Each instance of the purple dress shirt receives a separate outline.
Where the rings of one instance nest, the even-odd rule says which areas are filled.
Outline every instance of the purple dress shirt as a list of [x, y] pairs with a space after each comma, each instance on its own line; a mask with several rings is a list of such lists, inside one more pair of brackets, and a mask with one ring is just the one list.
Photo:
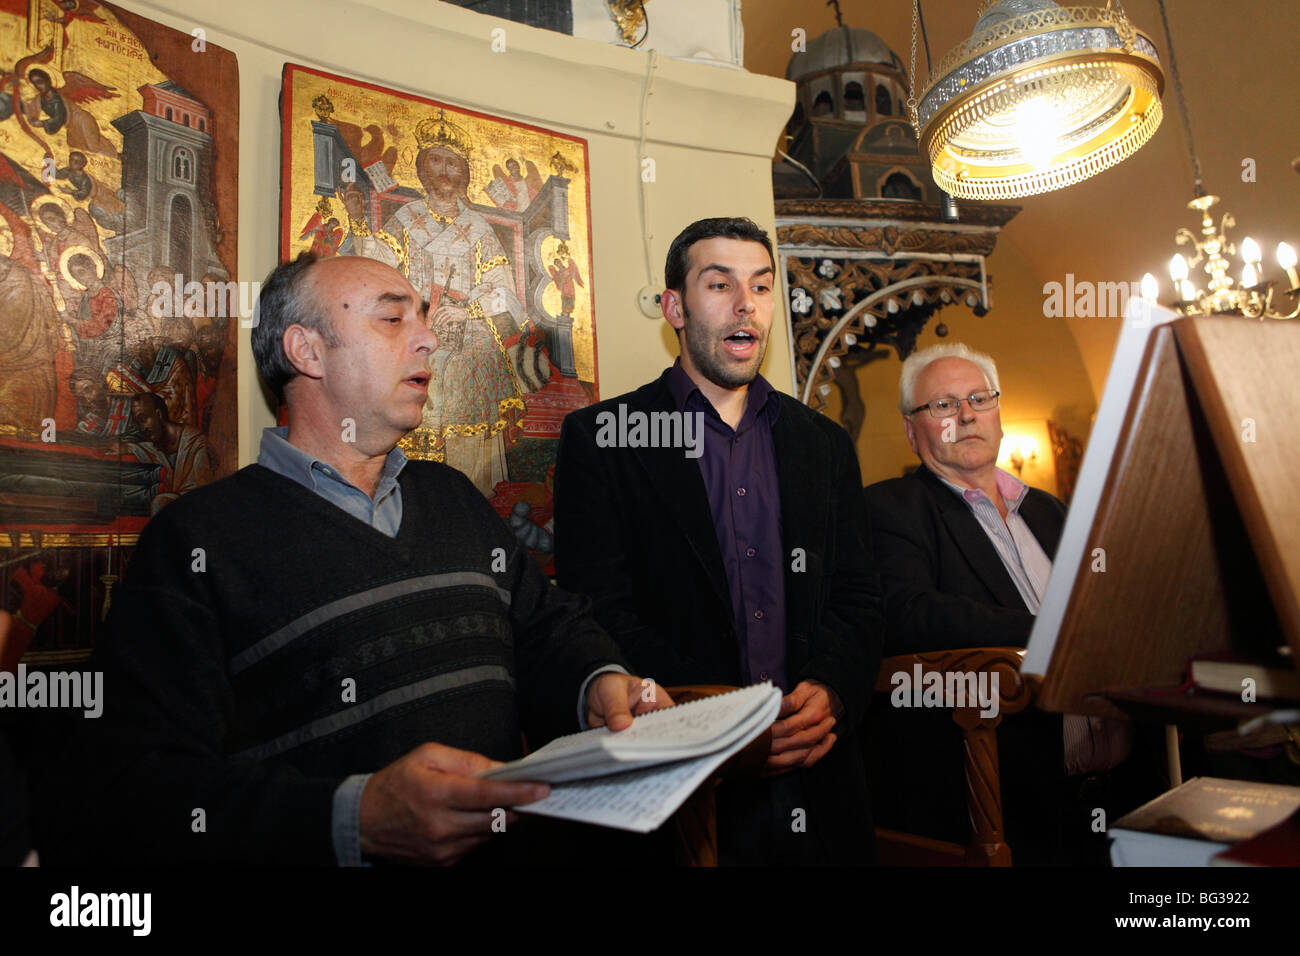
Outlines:
[[677, 361], [669, 374], [669, 387], [679, 412], [704, 412], [704, 446], [699, 461], [727, 579], [742, 670], [746, 683], [768, 680], [788, 694], [786, 671], [786, 619], [780, 493], [772, 428], [781, 408], [778, 394], [761, 375], [750, 385], [746, 409], [737, 429], [731, 429]]

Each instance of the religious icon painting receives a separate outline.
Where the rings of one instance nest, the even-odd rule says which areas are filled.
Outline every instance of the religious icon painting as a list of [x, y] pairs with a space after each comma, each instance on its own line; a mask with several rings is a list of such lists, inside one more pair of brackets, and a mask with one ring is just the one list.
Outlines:
[[565, 415], [598, 399], [587, 148], [585, 140], [290, 64], [284, 69], [282, 103], [281, 258], [286, 261], [307, 250], [320, 256], [357, 255], [381, 260], [399, 270], [429, 303], [430, 322], [439, 342], [422, 423], [399, 443], [411, 458], [445, 462], [468, 476], [544, 567], [551, 564], [554, 454]]
[[237, 196], [238, 72], [235, 54], [107, 3], [78, 0], [0, 0], [0, 605], [17, 616], [5, 661], [23, 651], [28, 665], [50, 666], [87, 656], [138, 533], [153, 515], [186, 491], [237, 469], [235, 346], [242, 304], [235, 281]]

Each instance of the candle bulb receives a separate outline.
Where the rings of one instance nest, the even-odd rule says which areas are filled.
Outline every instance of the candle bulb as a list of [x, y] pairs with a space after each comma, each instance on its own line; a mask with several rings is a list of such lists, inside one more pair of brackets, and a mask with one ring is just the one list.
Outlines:
[[1187, 261], [1181, 254], [1175, 254], [1171, 259], [1169, 265], [1169, 272], [1176, 285], [1187, 279], [1189, 272]]
[[1158, 282], [1152, 274], [1148, 272], [1143, 276], [1140, 286], [1140, 291], [1142, 299], [1148, 303], [1154, 303], [1157, 301], [1159, 290]]
[[1278, 263], [1286, 272], [1292, 290], [1300, 289], [1300, 276], [1297, 272], [1297, 257], [1295, 252], [1287, 242], [1282, 242], [1278, 244], [1276, 256]]

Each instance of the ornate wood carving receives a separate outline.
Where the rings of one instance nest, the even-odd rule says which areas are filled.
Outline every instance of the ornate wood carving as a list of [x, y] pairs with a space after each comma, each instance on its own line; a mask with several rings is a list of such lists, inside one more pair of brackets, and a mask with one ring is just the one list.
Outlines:
[[914, 348], [918, 336], [937, 309], [955, 302], [965, 302], [981, 316], [989, 306], [989, 281], [984, 271], [984, 258], [993, 251], [999, 229], [1019, 211], [1018, 207], [987, 204], [959, 206], [960, 223], [945, 222], [940, 204], [889, 199], [786, 199], [777, 201], [777, 239], [787, 278], [797, 394], [812, 407], [822, 407], [833, 385], [839, 384], [844, 392], [848, 424], [861, 424], [843, 367], [863, 364], [857, 358], [886, 345], [904, 359]]
[[986, 255], [992, 252], [997, 236], [981, 233], [954, 233], [889, 225], [874, 227], [844, 227], [821, 225], [798, 224], [778, 227], [778, 244], [784, 247], [812, 246], [881, 251], [891, 256], [898, 251], [952, 252]]
[[[1004, 715], [1018, 713], [1031, 705], [1038, 689], [1038, 683], [1022, 676], [1019, 671], [1020, 657], [1015, 648], [971, 648], [891, 657], [883, 659], [875, 687], [878, 693], [889, 693], [895, 688], [891, 678], [899, 671], [913, 676], [917, 665], [923, 674], [953, 672], [998, 674], [998, 714], [990, 717], [981, 716], [979, 703], [953, 708], [952, 719], [963, 731], [963, 762], [967, 785], [967, 802], [972, 831], [970, 842], [965, 849], [965, 863], [969, 866], [1011, 866], [1011, 850], [1005, 842], [1003, 825], [996, 729]], [[913, 841], [907, 834], [890, 835], [900, 847], [910, 847]]]
[[[836, 217], [850, 219], [884, 219], [933, 223], [937, 226], [944, 226], [941, 204], [890, 199], [782, 199], [775, 202], [776, 216], [781, 219]], [[1021, 211], [1019, 206], [987, 203], [970, 204], [962, 202], [957, 205], [961, 224], [1001, 228]]]
[[[965, 299], [973, 308], [983, 304], [978, 288], [981, 274], [980, 263], [907, 258], [885, 259], [789, 256], [785, 262], [790, 301], [797, 386], [801, 391], [812, 376], [814, 385], [808, 403], [813, 407], [821, 407], [837, 369], [847, 360], [850, 352], [873, 353], [879, 346], [889, 346], [903, 359], [914, 349], [917, 336], [931, 316], [944, 305]], [[879, 293], [887, 293], [859, 312], [845, 325], [839, 322], [859, 303]], [[824, 351], [823, 344], [834, 330], [835, 336]], [[814, 364], [820, 350], [822, 360]]]

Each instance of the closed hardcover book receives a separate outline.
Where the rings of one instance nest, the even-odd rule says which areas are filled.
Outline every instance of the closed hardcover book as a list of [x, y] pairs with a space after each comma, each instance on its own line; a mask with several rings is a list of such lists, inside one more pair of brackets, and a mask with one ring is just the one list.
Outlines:
[[1265, 661], [1258, 661], [1227, 654], [1193, 659], [1189, 665], [1191, 681], [1200, 688], [1238, 695], [1250, 690], [1250, 699], [1267, 699], [1300, 700], [1300, 673], [1289, 658], [1278, 655]]
[[1300, 787], [1202, 777], [1191, 780], [1124, 816], [1110, 828], [1112, 864], [1116, 866], [1207, 866], [1214, 856], [1284, 820], [1300, 807]]

